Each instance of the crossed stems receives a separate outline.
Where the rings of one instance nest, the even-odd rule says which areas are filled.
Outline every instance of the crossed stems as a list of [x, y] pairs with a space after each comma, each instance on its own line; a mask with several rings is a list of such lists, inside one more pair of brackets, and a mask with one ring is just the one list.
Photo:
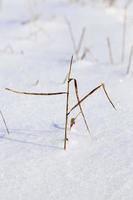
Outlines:
[[[107, 89], [106, 91], [104, 83], [101, 84], [95, 88], [81, 99], [79, 98], [78, 85], [77, 80], [73, 78], [71, 78], [71, 74], [73, 59], [73, 55], [71, 59], [68, 75], [67, 78], [67, 91], [66, 108], [66, 114], [65, 131], [64, 146], [64, 150], [66, 150], [66, 147], [68, 139], [67, 134], [68, 136], [68, 118], [71, 112], [78, 106], [79, 106], [80, 111], [82, 115], [84, 122], [89, 133], [90, 133], [90, 130], [88, 125], [82, 108], [81, 103], [91, 95], [99, 89], [102, 88], [108, 100], [114, 109], [116, 110], [116, 109], [108, 94]], [[77, 104], [75, 104], [69, 111], [69, 103], [70, 87], [70, 82], [73, 81], [74, 83], [75, 92], [77, 100]]]
[[[74, 81], [74, 84], [75, 92], [77, 100], [77, 104], [74, 105], [67, 113], [67, 119], [68, 117], [73, 110], [79, 106], [80, 112], [82, 115], [84, 122], [89, 133], [90, 133], [90, 130], [86, 119], [82, 108], [81, 103], [85, 100], [91, 95], [97, 91], [98, 89], [102, 88], [108, 100], [114, 109], [116, 110], [116, 109], [108, 94], [104, 84], [103, 83], [98, 86], [95, 88], [81, 99], [79, 98], [78, 87], [77, 80], [72, 78], [71, 79], [70, 77], [69, 82]], [[66, 143], [68, 139], [67, 136], [67, 135], [66, 133], [64, 144], [64, 149], [66, 149]], [[68, 124], [66, 124], [66, 129], [67, 131]]]
[[[68, 75], [67, 78], [67, 92], [63, 92], [45, 93], [39, 93], [23, 92], [17, 91], [13, 89], [5, 88], [7, 90], [18, 94], [33, 95], [43, 96], [51, 95], [49, 96], [57, 95], [61, 95], [66, 94], [66, 112], [65, 129], [64, 146], [64, 150], [66, 150], [67, 143], [68, 137], [68, 121], [70, 113], [77, 107], [79, 106], [80, 112], [82, 115], [84, 122], [89, 133], [90, 133], [90, 130], [88, 125], [82, 108], [81, 103], [91, 95], [99, 89], [102, 88], [108, 100], [114, 109], [116, 110], [116, 109], [108, 94], [106, 88], [105, 90], [105, 85], [103, 83], [98, 86], [95, 88], [81, 99], [79, 98], [78, 85], [77, 80], [73, 78], [71, 78], [71, 74], [73, 59], [73, 55], [71, 59]], [[77, 104], [75, 104], [69, 111], [69, 104], [70, 88], [70, 84], [73, 80], [74, 85], [75, 93], [77, 100]]]

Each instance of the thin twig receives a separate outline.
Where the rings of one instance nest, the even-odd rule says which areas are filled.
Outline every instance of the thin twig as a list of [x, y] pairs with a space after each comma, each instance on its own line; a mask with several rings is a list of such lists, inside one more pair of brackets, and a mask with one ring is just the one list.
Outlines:
[[80, 102], [80, 104], [87, 98], [91, 95], [97, 90], [101, 88], [102, 88], [107, 98], [115, 110], [116, 110], [116, 109], [108, 94], [103, 83], [97, 87], [90, 92], [82, 98], [79, 102], [79, 103], [78, 102], [77, 104], [73, 106], [68, 113], [68, 116], [78, 105], [79, 107], [79, 104]]
[[113, 58], [111, 44], [109, 36], [107, 39], [107, 43], [109, 54], [110, 63], [113, 64], [114, 64]]
[[89, 53], [89, 49], [85, 48], [81, 56], [81, 60], [84, 60], [82, 59], [86, 58], [87, 53]]
[[81, 37], [80, 35], [79, 43], [77, 47], [77, 49], [75, 53], [76, 53], [77, 57], [79, 57], [79, 53], [81, 49], [83, 43], [86, 30], [86, 28], [85, 26], [82, 30]]
[[79, 45], [76, 45], [76, 41], [73, 33], [72, 28], [70, 21], [66, 18], [65, 18], [68, 28], [70, 36], [73, 46], [73, 48], [76, 58], [79, 59], [79, 53], [81, 49], [83, 43], [86, 30], [86, 27], [83, 28], [81, 34], [78, 44]]
[[67, 73], [63, 82], [61, 83], [65, 84], [67, 80], [68, 74], [69, 73]]
[[121, 58], [121, 62], [123, 62], [125, 58], [125, 52], [126, 44], [126, 40], [127, 26], [127, 8], [125, 5], [124, 10], [123, 23], [123, 27], [122, 40], [122, 49]]
[[68, 94], [65, 92], [60, 92], [46, 93], [42, 93], [28, 92], [21, 92], [13, 89], [7, 88], [4, 89], [14, 93], [21, 94], [29, 95], [40, 96], [50, 96], [59, 95]]
[[67, 80], [67, 94], [66, 105], [66, 109], [65, 118], [66, 116], [65, 125], [65, 129], [64, 144], [64, 150], [66, 150], [66, 146], [68, 138], [67, 137], [68, 120], [68, 115], [69, 103], [69, 99], [70, 85], [70, 79], [72, 66], [73, 60], [73, 55], [70, 62], [70, 63], [68, 75]]
[[132, 59], [133, 53], [133, 46], [131, 46], [129, 58], [127, 70], [127, 75], [129, 73], [131, 66]]
[[121, 58], [121, 62], [123, 62], [125, 58], [125, 54], [126, 42], [127, 26], [127, 12], [129, 7], [132, 2], [132, 0], [128, 0], [124, 7], [124, 12], [123, 16], [124, 14], [123, 19], [123, 31], [122, 35], [123, 33], [122, 40], [122, 51]]
[[4, 123], [7, 133], [9, 134], [9, 130], [4, 116], [1, 110], [0, 109], [0, 114]]
[[90, 55], [93, 60], [93, 61], [98, 62], [98, 60], [95, 56], [90, 49], [86, 48], [85, 48], [82, 55], [81, 56], [81, 60], [83, 60], [87, 55], [88, 53]]
[[74, 51], [76, 55], [77, 58], [76, 49], [77, 51], [76, 44], [76, 43], [72, 29], [72, 27], [70, 21], [66, 18], [65, 18], [68, 28], [70, 36], [73, 46]]
[[75, 79], [71, 79], [75, 82], [74, 83], [75, 92], [78, 103], [79, 108], [83, 118], [84, 122], [89, 133], [90, 133], [90, 131], [89, 127], [87, 123], [87, 120], [86, 119], [81, 105], [79, 96], [78, 91], [78, 87], [77, 80]]

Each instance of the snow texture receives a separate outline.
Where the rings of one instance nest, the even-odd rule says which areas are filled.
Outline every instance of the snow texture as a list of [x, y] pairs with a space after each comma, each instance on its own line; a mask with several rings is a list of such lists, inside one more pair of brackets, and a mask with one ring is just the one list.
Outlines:
[[[128, 7], [125, 59], [121, 64], [121, 59], [123, 19], [125, 0], [117, 1], [114, 7], [109, 7], [98, 1], [98, 3], [92, 1], [85, 4], [79, 3], [71, 3], [65, 0], [60, 1], [49, 0], [45, 1], [41, 0], [36, 1], [26, 0], [2, 0], [0, 10], [0, 86], [1, 90], [0, 97], [0, 109], [5, 117], [10, 132], [9, 136], [6, 132], [2, 119], [0, 117], [0, 200], [89, 200], [133, 200], [133, 89], [133, 68], [132, 63], [130, 73], [126, 74], [130, 49], [133, 42], [133, 3]], [[74, 53], [73, 46], [70, 36], [66, 19], [70, 21], [76, 42], [78, 42], [83, 27], [87, 27], [80, 55], [83, 53], [84, 48], [88, 48], [90, 51], [84, 60], [76, 60], [75, 54], [72, 69], [72, 76], [78, 80], [80, 98], [89, 92], [100, 84], [104, 82], [108, 92], [117, 109], [117, 112], [112, 108], [101, 89], [84, 101], [82, 105], [91, 131], [91, 137], [88, 133], [81, 116], [79, 116], [74, 127], [68, 137], [69, 139], [66, 152], [63, 149], [66, 95], [53, 97], [49, 96], [30, 96], [15, 94], [7, 91], [3, 88], [13, 88], [21, 91], [36, 92], [45, 92], [66, 91], [66, 86], [63, 82], [68, 71], [70, 59]], [[114, 64], [110, 64], [109, 55], [106, 37], [110, 38]], [[70, 106], [75, 105], [76, 99], [73, 90], [73, 86], [71, 86], [71, 97]], [[75, 117], [79, 111], [77, 107], [72, 113], [71, 117]]]

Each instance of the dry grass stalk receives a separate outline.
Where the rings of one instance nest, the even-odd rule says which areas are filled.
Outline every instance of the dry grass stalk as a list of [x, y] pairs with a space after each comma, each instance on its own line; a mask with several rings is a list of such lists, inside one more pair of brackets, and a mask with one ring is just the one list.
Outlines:
[[89, 49], [85, 48], [82, 55], [81, 56], [81, 60], [85, 59], [87, 54], [89, 53]]
[[133, 46], [131, 46], [129, 57], [128, 65], [127, 70], [127, 75], [130, 71], [132, 61], [133, 53]]
[[132, 0], [128, 0], [126, 4], [125, 3], [123, 18], [123, 31], [122, 35], [123, 33], [122, 40], [122, 49], [121, 58], [121, 62], [123, 62], [125, 58], [125, 54], [126, 42], [127, 26], [127, 12], [129, 7], [132, 2]]
[[59, 95], [68, 94], [65, 92], [60, 92], [46, 93], [41, 93], [27, 92], [21, 92], [13, 89], [7, 88], [4, 89], [10, 91], [14, 93], [27, 95], [40, 96], [50, 96]]
[[84, 114], [80, 101], [78, 90], [78, 86], [77, 81], [76, 79], [71, 79], [75, 82], [74, 83], [75, 92], [78, 104], [80, 111], [80, 112], [82, 115], [84, 122], [89, 133], [90, 133], [90, 131], [89, 127], [87, 123], [87, 121]]
[[125, 56], [126, 41], [127, 25], [127, 6], [125, 6], [124, 9], [123, 23], [123, 27], [122, 40], [122, 49], [121, 58], [121, 62], [124, 62]]
[[4, 123], [7, 133], [9, 134], [9, 130], [4, 116], [1, 110], [0, 109], [0, 114]]
[[70, 93], [69, 95], [70, 91], [70, 79], [72, 66], [73, 60], [73, 56], [72, 56], [70, 64], [69, 69], [67, 80], [67, 93], [66, 106], [65, 121], [65, 129], [64, 144], [64, 150], [66, 150], [67, 140], [68, 140], [67, 136], [68, 122], [68, 117], [69, 103], [69, 97]]
[[108, 94], [103, 83], [102, 84], [95, 88], [81, 99], [80, 101], [69, 110], [68, 115], [78, 106], [79, 106], [79, 102], [81, 105], [81, 103], [96, 91], [101, 88], [102, 88], [107, 98], [114, 109], [116, 110], [116, 109]]
[[70, 21], [66, 18], [65, 17], [66, 23], [67, 23], [70, 36], [73, 46], [73, 48], [76, 58], [79, 59], [79, 53], [81, 49], [83, 43], [86, 30], [86, 29], [87, 28], [83, 27], [80, 38], [78, 44], [79, 45], [76, 45], [76, 41], [74, 37], [73, 30], [72, 32], [72, 27]]
[[[69, 114], [78, 106], [79, 106], [80, 112], [77, 116], [76, 118], [72, 118], [70, 122], [70, 130], [75, 123], [75, 121], [79, 114], [81, 113], [86, 126], [88, 131], [90, 132], [89, 129], [89, 127], [86, 120], [81, 104], [87, 97], [91, 95], [97, 90], [101, 88], [102, 88], [106, 96], [113, 107], [115, 109], [116, 109], [109, 96], [105, 88], [104, 84], [102, 84], [95, 88], [81, 99], [79, 98], [78, 87], [77, 80], [72, 78], [71, 77], [72, 66], [73, 60], [73, 55], [70, 62], [69, 71], [67, 77], [67, 90], [66, 92], [62, 92], [46, 93], [35, 93], [23, 92], [17, 91], [13, 89], [5, 88], [7, 90], [11, 92], [18, 93], [16, 94], [33, 95], [41, 96], [45, 95], [45, 96], [49, 95], [53, 96], [54, 95], [59, 95], [66, 94], [66, 104], [65, 121], [65, 127], [64, 144], [64, 150], [66, 150], [67, 143], [68, 139], [68, 122]], [[69, 106], [70, 88], [70, 82], [73, 81], [74, 81], [74, 84], [75, 92], [77, 100], [77, 104], [72, 107], [69, 112]], [[8, 133], [9, 133], [4, 117], [1, 111], [1, 115], [3, 119], [5, 125]]]
[[95, 56], [90, 49], [86, 48], [85, 48], [82, 55], [81, 56], [81, 60], [85, 59], [85, 58], [87, 55], [88, 53], [90, 55], [93, 61], [98, 62], [98, 60]]
[[85, 26], [82, 30], [81, 37], [80, 35], [79, 43], [77, 47], [76, 53], [77, 57], [79, 57], [79, 53], [81, 49], [83, 43], [86, 30]]
[[114, 64], [113, 58], [111, 44], [109, 36], [107, 39], [107, 43], [109, 54], [110, 63], [113, 64]]
[[70, 36], [73, 46], [73, 48], [76, 55], [77, 48], [76, 47], [76, 43], [72, 29], [70, 21], [66, 18], [65, 17], [66, 23], [67, 23]]

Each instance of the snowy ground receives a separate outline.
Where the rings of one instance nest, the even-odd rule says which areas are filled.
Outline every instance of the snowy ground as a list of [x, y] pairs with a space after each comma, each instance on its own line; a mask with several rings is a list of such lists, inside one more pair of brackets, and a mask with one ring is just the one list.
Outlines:
[[[117, 7], [113, 8], [109, 8], [100, 4], [97, 5], [92, 3], [83, 5], [79, 4], [71, 4], [65, 1], [44, 1], [38, 0], [39, 4], [33, 4], [27, 3], [27, 0], [3, 0], [0, 12], [0, 84], [1, 91], [0, 108], [4, 115], [11, 135], [7, 135], [2, 119], [0, 121], [0, 200], [7, 200], [74, 200], [133, 200], [133, 194], [133, 93], [133, 76], [131, 71], [127, 76], [126, 72], [130, 48], [133, 43], [133, 15], [132, 13], [133, 5], [129, 6], [128, 14], [126, 48], [125, 62], [121, 64], [122, 25], [123, 21], [123, 10], [124, 0], [118, 2]], [[80, 98], [104, 81], [104, 83], [118, 111], [114, 110], [108, 102], [102, 90], [97, 91], [94, 95], [88, 98], [82, 105], [91, 130], [91, 138], [87, 132], [81, 117], [78, 118], [75, 126], [70, 133], [67, 151], [63, 150], [65, 112], [65, 96], [47, 97], [42, 97], [18, 95], [4, 90], [4, 88], [8, 87], [23, 91], [45, 92], [66, 91], [66, 86], [63, 82], [67, 72], [71, 56], [73, 53], [73, 47], [66, 22], [66, 18], [71, 21], [73, 32], [77, 42], [83, 27], [87, 27], [83, 45], [91, 50], [97, 59], [97, 62], [89, 53], [85, 60], [81, 60], [74, 62], [72, 69], [73, 77], [78, 78]], [[110, 66], [106, 38], [110, 36], [115, 64]], [[73, 94], [71, 97], [71, 106], [77, 102]], [[78, 108], [72, 114], [73, 117], [79, 112]], [[30, 20], [37, 16], [36, 20]]]

